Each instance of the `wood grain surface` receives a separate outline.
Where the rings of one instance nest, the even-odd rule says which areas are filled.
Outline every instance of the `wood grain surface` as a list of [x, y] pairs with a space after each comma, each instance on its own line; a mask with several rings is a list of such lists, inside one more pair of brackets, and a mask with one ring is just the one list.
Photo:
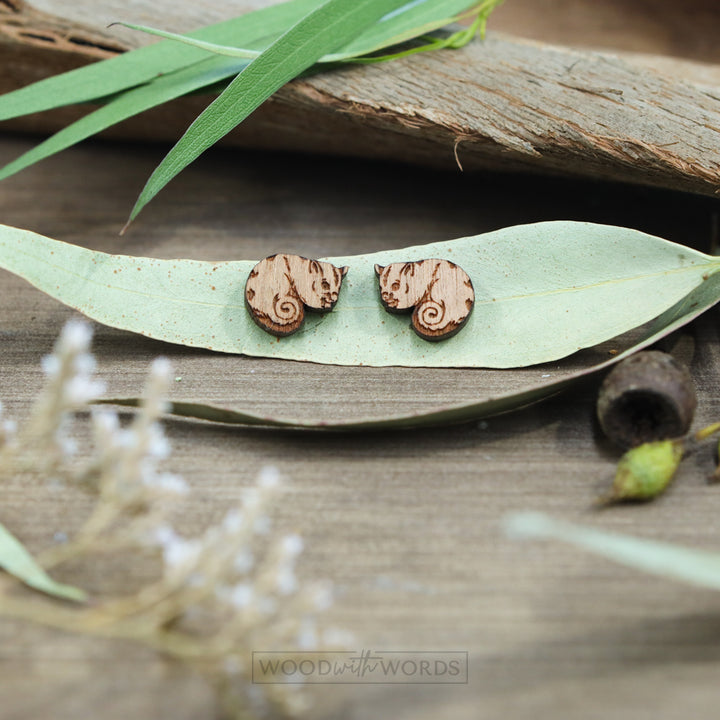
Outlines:
[[[193, 534], [221, 516], [264, 463], [276, 464], [289, 484], [290, 500], [277, 506], [276, 525], [302, 533], [307, 546], [299, 570], [302, 577], [332, 577], [339, 591], [331, 622], [352, 630], [366, 649], [468, 650], [470, 662], [469, 684], [461, 686], [375, 686], [319, 687], [320, 718], [483, 719], [622, 718], [664, 720], [713, 717], [717, 709], [720, 653], [720, 596], [640, 575], [556, 544], [519, 544], [504, 537], [499, 522], [506, 512], [535, 509], [597, 527], [720, 550], [719, 490], [704, 483], [713, 461], [699, 453], [686, 462], [672, 491], [654, 504], [592, 513], [591, 501], [608, 486], [617, 454], [595, 427], [595, 380], [549, 402], [478, 424], [380, 434], [333, 434], [248, 430], [168, 419], [167, 428], [174, 450], [168, 469], [181, 472], [193, 488], [193, 502], [177, 521], [178, 530]], [[485, 231], [520, 222], [572, 218], [628, 225], [706, 250], [717, 240], [718, 202], [649, 189], [513, 175], [462, 175], [367, 162], [230, 151], [211, 151], [173, 183], [124, 238], [117, 234], [143, 181], [163, 152], [162, 147], [92, 143], [65, 153], [0, 185], [1, 221], [104, 251], [204, 259], [257, 259], [278, 251], [314, 257], [394, 248]], [[451, 400], [470, 400], [489, 387], [507, 391], [523, 382], [524, 372], [347, 368], [219, 355], [167, 345], [97, 325], [94, 349], [111, 394], [137, 393], [150, 360], [160, 353], [170, 357], [178, 377], [173, 394], [245, 403], [248, 408], [308, 417], [337, 417], [436, 406]], [[214, 699], [202, 679], [134, 644], [92, 640], [0, 619], [0, 716], [5, 720], [208, 718], [215, 717]], [[12, 275], [0, 273], [0, 394], [8, 413], [21, 418], [41, 382], [40, 361], [71, 312]], [[3, 487], [0, 519], [35, 551], [52, 543], [56, 532], [72, 533], [88, 511], [90, 498], [76, 490], [54, 491], [45, 483], [16, 478]], [[699, 394], [698, 425], [720, 418], [718, 315], [714, 311], [674, 341], [674, 354], [690, 366]], [[135, 587], [155, 569], [150, 558], [60, 568], [57, 577], [99, 593]], [[0, 162], [30, 147], [29, 141], [0, 136]]]
[[[720, 184], [720, 74], [714, 33], [720, 12], [712, 2], [697, 0], [681, 7], [669, 1], [632, 3], [610, 0], [600, 3], [554, 0], [544, 3], [518, 0], [506, 4], [491, 27], [531, 38], [491, 34], [486, 42], [474, 42], [460, 52], [430, 53], [391, 63], [330, 72], [287, 85], [226, 140], [241, 146], [390, 159], [450, 169], [460, 163], [465, 170], [529, 171], [620, 180], [714, 195]], [[268, 0], [237, 3], [112, 2], [80, 2], [71, 6], [52, 0], [30, 3], [10, 0], [0, 4], [0, 65], [9, 69], [0, 78], [1, 91], [150, 40], [122, 29], [107, 30], [106, 23], [119, 18], [183, 31], [236, 14], [241, 10], [268, 4]], [[109, 132], [113, 136], [169, 140], [177, 138], [209, 100], [195, 97], [144, 114]], [[84, 111], [69, 108], [11, 123], [8, 127], [45, 133], [64, 124]], [[609, 52], [589, 52], [587, 48], [605, 47]]]

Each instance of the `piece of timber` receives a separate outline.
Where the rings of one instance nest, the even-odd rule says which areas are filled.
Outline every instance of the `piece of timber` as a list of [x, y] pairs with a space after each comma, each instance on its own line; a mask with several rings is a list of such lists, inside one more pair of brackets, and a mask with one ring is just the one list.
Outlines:
[[[389, 159], [450, 169], [460, 163], [465, 170], [488, 169], [545, 173], [619, 180], [713, 195], [720, 189], [720, 72], [716, 64], [641, 55], [621, 57], [616, 53], [580, 50], [490, 33], [486, 42], [475, 41], [462, 50], [426, 53], [390, 63], [337, 70], [290, 83], [224, 141], [238, 146]], [[77, 3], [69, 10], [55, 0], [36, 0], [33, 7], [19, 0], [0, 0], [0, 91], [6, 91], [149, 40], [140, 35], [104, 27], [109, 19], [120, 18], [175, 30], [188, 30], [270, 2], [260, 0], [241, 3], [175, 3], [142, 1]], [[130, 120], [106, 133], [112, 136], [174, 141], [208, 102], [207, 96], [181, 99]], [[45, 134], [86, 111], [72, 107], [6, 122], [3, 127]], [[653, 42], [637, 43], [641, 50], [653, 49]], [[596, 32], [588, 37], [594, 42], [603, 40]], [[62, 12], [64, 20], [46, 11]]]

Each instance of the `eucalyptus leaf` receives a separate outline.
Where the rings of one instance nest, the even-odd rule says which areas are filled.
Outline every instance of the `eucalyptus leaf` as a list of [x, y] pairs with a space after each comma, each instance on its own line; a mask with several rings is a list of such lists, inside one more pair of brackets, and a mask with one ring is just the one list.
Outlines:
[[[557, 394], [590, 375], [604, 371], [633, 353], [650, 346], [693, 320], [718, 302], [720, 298], [720, 274], [716, 274], [651, 323], [621, 352], [610, 359], [570, 372], [559, 370], [544, 373], [549, 379], [529, 383], [510, 392], [491, 392], [473, 401], [453, 404], [439, 400], [437, 409], [336, 421], [271, 416], [249, 412], [238, 408], [185, 400], [169, 402], [167, 411], [170, 415], [233, 425], [312, 429], [328, 431], [370, 431], [440, 426], [478, 420], [527, 406]], [[142, 401], [138, 398], [106, 398], [101, 403], [135, 407], [140, 407]]]
[[[207, 52], [172, 42], [162, 42], [141, 48], [49, 78], [0, 96], [0, 121], [71, 104], [93, 101], [151, 81], [159, 76], [207, 59]], [[241, 42], [245, 44], [259, 42], [262, 48], [267, 42], [267, 36], [282, 32], [317, 7], [322, 0], [294, 0], [268, 7], [189, 33], [191, 37], [218, 43]]]
[[[182, 53], [170, 47], [173, 43], [162, 43], [132, 51], [115, 58], [70, 72], [0, 97], [0, 119], [81, 100], [102, 100], [102, 106], [66, 127], [0, 169], [0, 181], [25, 168], [137, 114], [187, 94], [208, 88], [237, 75], [250, 63], [242, 55], [254, 58], [290, 26], [320, 4], [320, 0], [295, 0], [291, 2], [256, 11], [183, 37], [190, 44], [197, 42], [201, 50], [210, 47], [227, 47], [216, 43], [224, 40], [245, 46], [244, 51], [234, 58], [208, 56], [207, 52]], [[446, 0], [426, 2], [407, 3], [397, 12], [384, 17], [344, 48], [340, 55], [346, 58], [354, 58], [403, 41], [441, 27], [459, 18], [471, 7], [486, 16], [499, 0], [487, 0], [478, 7], [468, 0]], [[432, 48], [451, 46], [453, 37], [433, 41]], [[339, 56], [325, 56], [328, 61], [337, 61]]]
[[389, 12], [407, 5], [407, 0], [327, 0], [323, 4], [302, 18], [253, 60], [198, 117], [152, 173], [140, 194], [130, 215], [130, 223], [155, 195], [171, 180], [205, 151], [239, 124], [281, 87], [316, 63], [322, 56], [342, 47]]
[[87, 599], [86, 593], [78, 588], [56, 582], [39, 565], [27, 550], [5, 527], [0, 524], [0, 567], [27, 585], [39, 591], [62, 599], [83, 602]]
[[37, 145], [0, 169], [0, 181], [42, 160], [98, 133], [128, 118], [164, 103], [234, 76], [246, 66], [247, 62], [222, 58], [210, 58], [193, 65], [161, 76], [152, 82], [139, 85], [113, 98], [96, 110], [86, 115]]
[[[328, 258], [333, 264], [350, 266], [334, 311], [323, 314], [309, 314], [300, 332], [281, 340], [262, 331], [251, 319], [244, 305], [244, 285], [254, 261], [209, 262], [190, 260], [163, 260], [101, 253], [51, 239], [25, 230], [0, 225], [0, 266], [20, 276], [47, 293], [99, 322], [160, 340], [217, 351], [343, 365], [512, 368], [548, 362], [616, 337], [657, 317], [699, 289], [706, 307], [720, 297], [714, 273], [720, 268], [720, 259], [631, 229], [585, 223], [560, 221], [506, 228], [483, 235], [370, 254]], [[380, 301], [374, 265], [432, 257], [447, 258], [459, 264], [469, 275], [475, 287], [475, 308], [463, 329], [453, 338], [433, 344], [423, 340], [411, 330], [408, 317], [387, 314]]]
[[[400, 12], [389, 13], [339, 51], [319, 57], [317, 63], [335, 63], [357, 58], [407, 41], [427, 34], [462, 19], [472, 13], [483, 17], [490, 13], [503, 0], [488, 0], [482, 3], [471, 0], [437, 0], [433, 2], [426, 1], [419, 3], [405, 3]], [[225, 45], [196, 38], [189, 35], [171, 32], [148, 26], [120, 21], [116, 24], [165, 39], [172, 40], [212, 53], [235, 58], [254, 59], [261, 54], [261, 50], [240, 46], [241, 39], [235, 38], [233, 45]], [[464, 31], [453, 34], [453, 38], [463, 37], [464, 42], [469, 41], [474, 33]], [[449, 46], [453, 44], [439, 39], [423, 47]]]
[[541, 513], [516, 513], [507, 517], [504, 522], [506, 532], [512, 537], [520, 539], [550, 539], [562, 541], [632, 568], [696, 586], [720, 591], [720, 553], [697, 549], [693, 549], [664, 542], [652, 541], [617, 533], [610, 533], [579, 525], [557, 520]]

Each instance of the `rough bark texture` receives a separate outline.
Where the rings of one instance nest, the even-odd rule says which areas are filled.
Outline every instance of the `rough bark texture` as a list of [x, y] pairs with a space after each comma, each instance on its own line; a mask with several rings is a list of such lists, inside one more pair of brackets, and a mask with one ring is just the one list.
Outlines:
[[[697, 63], [699, 42], [682, 63], [640, 55], [627, 60], [611, 54], [576, 50], [493, 34], [484, 42], [475, 42], [463, 50], [426, 54], [387, 64], [326, 73], [288, 85], [227, 140], [237, 145], [394, 159], [452, 169], [457, 160], [466, 171], [481, 168], [536, 171], [614, 179], [713, 194], [720, 188], [720, 83], [713, 87], [718, 74], [716, 65]], [[110, 19], [122, 17], [183, 31], [239, 12], [233, 3], [90, 3], [74, 3], [71, 9], [53, 0], [35, 3], [68, 18], [63, 20], [14, 0], [0, 2], [0, 65], [9, 69], [0, 80], [0, 90], [18, 87], [47, 74], [81, 64], [145, 40], [127, 32], [100, 30]], [[164, 107], [124, 124], [110, 134], [164, 140], [176, 138], [207, 101], [197, 97]], [[12, 122], [12, 127], [45, 132], [66, 122], [80, 111], [73, 108]], [[624, 34], [615, 45], [624, 50], [668, 49], [657, 29], [651, 22], [649, 36], [632, 47]], [[699, 3], [703, 7], [689, 14], [701, 34], [714, 10]], [[591, 30], [585, 39], [596, 45], [613, 34]], [[552, 23], [544, 23], [554, 40], [569, 38], [572, 27], [551, 33]], [[524, 24], [517, 11], [503, 20], [503, 27]], [[611, 3], [598, 13], [607, 20], [620, 5]], [[257, 0], [241, 4], [243, 10], [269, 3]], [[567, 9], [557, 0], [554, 9], [560, 18]], [[672, 75], [646, 69], [672, 66]], [[719, 60], [714, 45], [705, 59]], [[661, 16], [663, 28], [678, 19]], [[583, 19], [593, 17], [585, 3]]]

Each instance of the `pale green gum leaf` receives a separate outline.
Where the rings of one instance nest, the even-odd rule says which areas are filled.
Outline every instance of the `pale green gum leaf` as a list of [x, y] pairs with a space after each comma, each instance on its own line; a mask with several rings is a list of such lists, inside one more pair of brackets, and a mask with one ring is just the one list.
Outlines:
[[504, 529], [511, 538], [530, 540], [558, 540], [629, 567], [649, 573], [695, 586], [720, 590], [720, 553], [684, 547], [668, 543], [642, 539], [617, 533], [612, 533], [554, 519], [541, 513], [519, 513], [506, 516], [503, 522]]
[[58, 598], [78, 602], [83, 602], [87, 600], [86, 592], [78, 588], [56, 582], [50, 577], [27, 550], [5, 527], [0, 524], [0, 567], [20, 581], [36, 590]]
[[[334, 265], [351, 267], [333, 312], [309, 315], [299, 333], [279, 341], [255, 326], [244, 305], [243, 286], [254, 261], [201, 262], [192, 260], [165, 260], [99, 253], [19, 229], [0, 226], [0, 266], [28, 280], [43, 291], [100, 322], [165, 341], [223, 352], [343, 365], [512, 368], [552, 361], [611, 339], [657, 318], [649, 332], [650, 336], [716, 302], [720, 296], [720, 259], [631, 229], [577, 222], [559, 221], [506, 228], [483, 235], [369, 254], [328, 258]], [[430, 344], [415, 335], [406, 317], [387, 314], [380, 303], [374, 265], [429, 257], [446, 257], [460, 265], [471, 277], [475, 290], [475, 307], [464, 328], [454, 338]]]

